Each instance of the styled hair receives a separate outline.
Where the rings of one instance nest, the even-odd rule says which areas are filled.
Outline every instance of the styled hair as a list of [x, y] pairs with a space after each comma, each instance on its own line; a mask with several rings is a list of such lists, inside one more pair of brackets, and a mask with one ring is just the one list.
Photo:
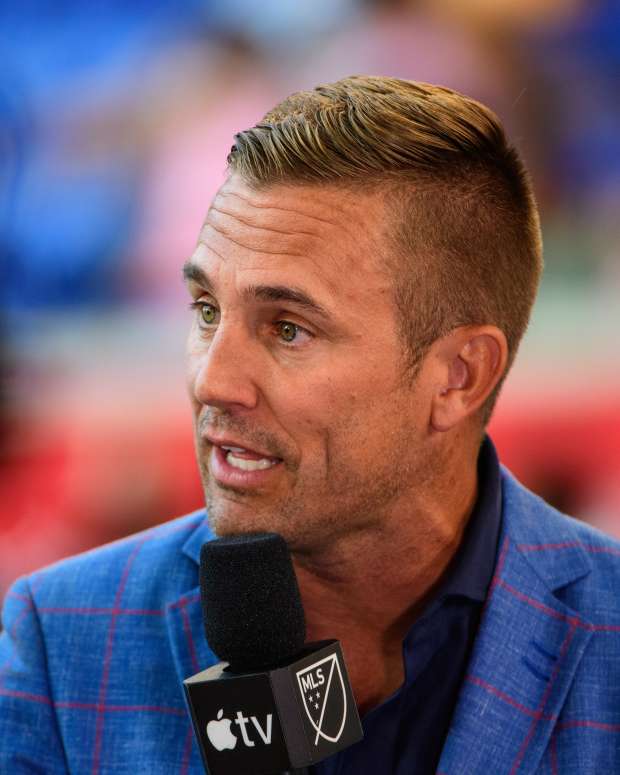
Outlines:
[[229, 169], [257, 188], [278, 184], [329, 184], [381, 192], [389, 215], [385, 238], [393, 247], [394, 259], [388, 269], [392, 272], [398, 320], [404, 338], [406, 370], [413, 378], [430, 344], [460, 325], [494, 324], [504, 332], [509, 346], [508, 368], [480, 412], [483, 425], [487, 424], [500, 389], [527, 326], [542, 271], [542, 245], [538, 214], [529, 176], [515, 148], [509, 144], [500, 121], [490, 109], [472, 99], [444, 87], [386, 77], [355, 76], [292, 95], [268, 112], [257, 126], [238, 133], [228, 159]]

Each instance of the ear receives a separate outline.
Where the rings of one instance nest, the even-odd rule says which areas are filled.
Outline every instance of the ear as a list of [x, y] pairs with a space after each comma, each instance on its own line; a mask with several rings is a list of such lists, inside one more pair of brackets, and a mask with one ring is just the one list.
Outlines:
[[508, 345], [504, 333], [494, 325], [458, 327], [432, 345], [431, 349], [435, 383], [431, 406], [430, 422], [433, 429], [441, 432], [449, 430], [477, 412], [485, 402], [505, 372], [508, 360]]

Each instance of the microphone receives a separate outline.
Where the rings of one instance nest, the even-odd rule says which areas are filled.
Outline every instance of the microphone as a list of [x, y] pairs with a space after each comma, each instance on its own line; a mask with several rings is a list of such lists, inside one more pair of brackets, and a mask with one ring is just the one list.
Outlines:
[[221, 662], [185, 680], [184, 687], [205, 769], [211, 775], [273, 775], [296, 772], [300, 775], [311, 765], [362, 739], [363, 733], [338, 640], [329, 640], [305, 644], [305, 619], [298, 586], [288, 547], [282, 536], [274, 533], [259, 533], [217, 539], [202, 545], [200, 575], [201, 598], [207, 642]]

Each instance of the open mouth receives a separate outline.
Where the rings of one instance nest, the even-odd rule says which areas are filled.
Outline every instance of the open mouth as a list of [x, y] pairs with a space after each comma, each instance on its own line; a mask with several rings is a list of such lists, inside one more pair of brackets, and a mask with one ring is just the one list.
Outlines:
[[231, 467], [245, 471], [251, 471], [264, 470], [272, 467], [281, 461], [279, 458], [266, 457], [246, 448], [221, 445], [221, 449], [224, 455], [226, 461]]

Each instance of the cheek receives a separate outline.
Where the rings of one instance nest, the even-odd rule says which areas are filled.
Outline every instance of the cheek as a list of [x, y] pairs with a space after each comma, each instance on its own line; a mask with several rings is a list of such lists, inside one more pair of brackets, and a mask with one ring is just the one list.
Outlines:
[[368, 413], [363, 398], [359, 392], [330, 380], [325, 380], [308, 399], [303, 407], [299, 408], [298, 423], [300, 431], [313, 441], [316, 446], [320, 447], [321, 455], [329, 465], [350, 455], [352, 448], [357, 450], [363, 444], [364, 430]]
[[357, 461], [357, 465], [380, 468], [387, 463], [391, 465], [400, 458], [404, 460], [419, 444], [421, 431], [423, 427], [423, 416], [418, 398], [412, 391], [400, 389], [395, 384], [385, 385], [377, 384], [370, 377], [362, 387], [333, 398], [332, 407], [337, 407], [328, 431], [333, 460]]
[[266, 391], [265, 396], [271, 411], [286, 432], [295, 440], [302, 450], [319, 445], [323, 447], [325, 437], [329, 435], [334, 427], [340, 423], [344, 415], [352, 411], [356, 399], [354, 394], [344, 392], [329, 377], [310, 381], [306, 379], [287, 383], [285, 390], [280, 385], [278, 390]]

